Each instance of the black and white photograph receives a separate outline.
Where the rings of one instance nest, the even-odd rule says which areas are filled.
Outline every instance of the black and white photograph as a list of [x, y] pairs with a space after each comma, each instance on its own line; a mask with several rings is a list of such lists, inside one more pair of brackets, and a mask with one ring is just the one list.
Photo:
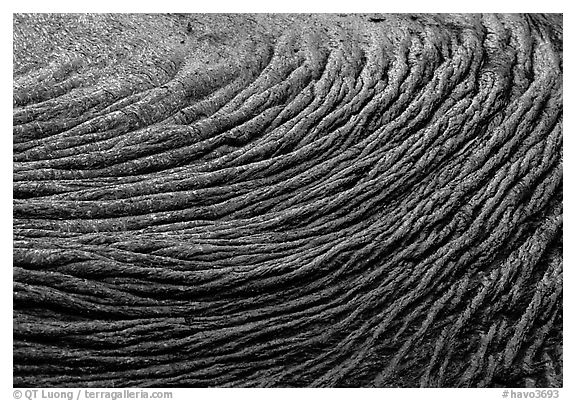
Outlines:
[[563, 273], [563, 12], [389, 12], [384, 2], [373, 12], [195, 12], [192, 3], [175, 12], [77, 12], [12, 12], [12, 147], [4, 150], [12, 192], [10, 218], [12, 270], [11, 317], [11, 362], [6, 399], [200, 399], [206, 397], [179, 395], [178, 388], [380, 388], [374, 399], [403, 399], [385, 392], [420, 388], [418, 399], [427, 399], [425, 389], [486, 389], [483, 399], [562, 398], [571, 378], [564, 375], [564, 314]]

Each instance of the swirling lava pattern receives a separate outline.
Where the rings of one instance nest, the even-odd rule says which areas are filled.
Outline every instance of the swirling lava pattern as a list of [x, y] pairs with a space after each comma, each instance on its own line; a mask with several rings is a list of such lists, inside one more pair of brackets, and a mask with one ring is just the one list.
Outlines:
[[14, 386], [185, 387], [208, 386], [551, 387], [562, 386], [562, 17], [553, 15], [14, 15], [13, 154], [14, 240]]

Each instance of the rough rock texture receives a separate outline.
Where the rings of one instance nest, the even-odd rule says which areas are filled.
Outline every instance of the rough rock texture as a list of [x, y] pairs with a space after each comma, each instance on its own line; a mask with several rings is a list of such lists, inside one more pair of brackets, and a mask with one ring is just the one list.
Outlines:
[[459, 386], [556, 387], [562, 385], [562, 16], [550, 15], [57, 15], [14, 15], [13, 151], [14, 241], [14, 386]]

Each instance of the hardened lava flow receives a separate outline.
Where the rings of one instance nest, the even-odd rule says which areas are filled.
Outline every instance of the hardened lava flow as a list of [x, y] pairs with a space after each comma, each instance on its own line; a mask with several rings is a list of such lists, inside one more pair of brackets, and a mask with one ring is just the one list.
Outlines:
[[562, 15], [288, 15], [14, 14], [13, 113], [14, 387], [562, 387]]

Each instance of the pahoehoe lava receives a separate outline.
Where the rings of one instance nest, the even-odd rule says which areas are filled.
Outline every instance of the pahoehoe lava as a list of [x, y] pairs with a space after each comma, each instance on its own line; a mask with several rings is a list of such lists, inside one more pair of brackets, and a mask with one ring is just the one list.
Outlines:
[[13, 213], [14, 387], [205, 387], [562, 387], [562, 15], [402, 15], [381, 14], [273, 15], [15, 14], [13, 69]]

